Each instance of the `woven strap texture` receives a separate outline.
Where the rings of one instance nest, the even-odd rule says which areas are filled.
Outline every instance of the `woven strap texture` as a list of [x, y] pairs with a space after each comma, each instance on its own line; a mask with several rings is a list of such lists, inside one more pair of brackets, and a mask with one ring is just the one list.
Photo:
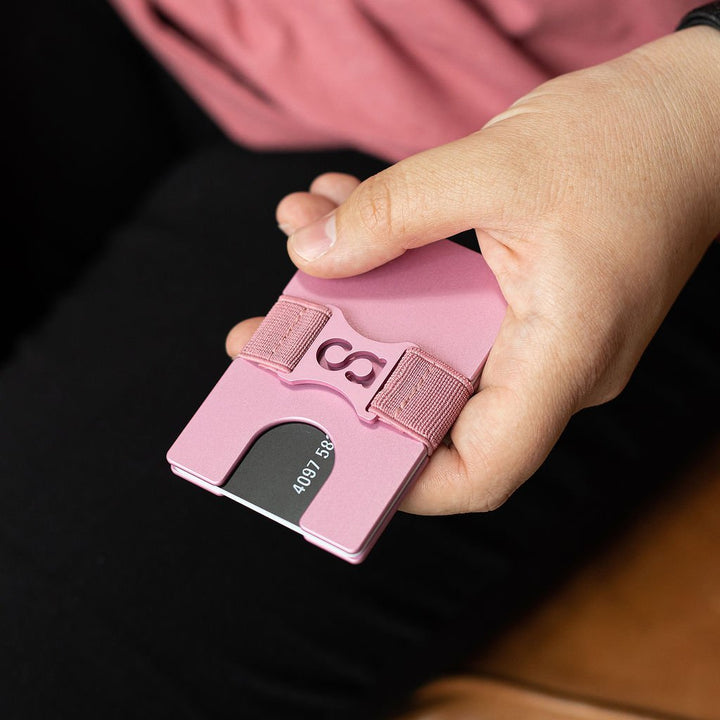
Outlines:
[[386, 422], [412, 435], [426, 444], [431, 453], [439, 445], [455, 421], [472, 394], [474, 388], [468, 379], [440, 360], [418, 348], [410, 348], [404, 354], [385, 384], [373, 399], [369, 409]]
[[268, 313], [261, 324], [238, 356], [281, 372], [290, 372], [297, 364], [327, 322], [331, 315], [330, 310], [320, 305], [300, 299], [282, 295]]

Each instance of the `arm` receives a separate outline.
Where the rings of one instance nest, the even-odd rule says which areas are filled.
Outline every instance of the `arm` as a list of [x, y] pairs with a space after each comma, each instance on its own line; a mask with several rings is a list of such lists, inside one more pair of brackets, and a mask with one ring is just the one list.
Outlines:
[[[452, 447], [440, 447], [403, 505], [407, 511], [430, 514], [485, 510], [497, 507], [541, 465], [574, 412], [613, 399], [625, 386], [649, 341], [720, 228], [720, 33], [708, 27], [694, 27], [659, 39], [609, 63], [561, 76], [537, 88], [469, 137], [410, 157], [360, 184], [344, 175], [320, 176], [307, 193], [287, 196], [278, 207], [278, 220], [287, 227], [301, 227], [288, 240], [289, 255], [301, 270], [322, 277], [339, 277], [364, 272], [412, 248], [475, 227], [482, 253], [497, 277], [510, 308], [484, 371], [479, 391], [466, 406], [452, 430]], [[250, 327], [241, 324], [227, 339], [230, 352], [243, 342]]]

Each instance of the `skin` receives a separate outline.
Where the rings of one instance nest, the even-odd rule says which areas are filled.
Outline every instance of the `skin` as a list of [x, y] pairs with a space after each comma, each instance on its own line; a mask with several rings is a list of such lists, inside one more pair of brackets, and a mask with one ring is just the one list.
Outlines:
[[[474, 227], [481, 251], [496, 276], [508, 304], [507, 314], [482, 376], [479, 392], [469, 401], [452, 429], [450, 447], [440, 446], [401, 507], [417, 514], [442, 514], [492, 510], [502, 504], [542, 463], [576, 411], [612, 400], [623, 390], [650, 340], [720, 228], [720, 33], [709, 27], [697, 27], [669, 35], [610, 62], [558, 77], [540, 86], [470, 136], [405, 159], [362, 183], [350, 175], [330, 172], [315, 179], [308, 191], [288, 195], [277, 205], [277, 222], [289, 234], [288, 253], [299, 269], [322, 278], [359, 274], [390, 260], [407, 250]], [[232, 356], [238, 353], [261, 320], [257, 317], [240, 323], [227, 335], [226, 350]], [[336, 218], [333, 246], [315, 259], [308, 259], [328, 228], [328, 212]]]

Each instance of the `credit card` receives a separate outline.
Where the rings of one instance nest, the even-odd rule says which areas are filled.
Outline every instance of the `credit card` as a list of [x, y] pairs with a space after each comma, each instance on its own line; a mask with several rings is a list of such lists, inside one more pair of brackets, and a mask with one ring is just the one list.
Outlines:
[[301, 518], [331, 473], [334, 463], [334, 446], [327, 434], [315, 427], [306, 423], [293, 422], [281, 424], [269, 429], [259, 436], [245, 456], [241, 460], [223, 487], [225, 494], [238, 501], [257, 509], [298, 528]]

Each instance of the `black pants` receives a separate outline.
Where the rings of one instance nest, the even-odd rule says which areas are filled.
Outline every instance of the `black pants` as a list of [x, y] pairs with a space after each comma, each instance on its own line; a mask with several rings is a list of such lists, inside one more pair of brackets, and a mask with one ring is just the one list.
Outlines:
[[[578, 414], [541, 470], [501, 508], [492, 514], [433, 518], [397, 515], [365, 564], [351, 567], [249, 510], [210, 495], [171, 475], [163, 454], [224, 368], [223, 337], [234, 321], [266, 312], [293, 271], [272, 215], [281, 195], [305, 187], [317, 173], [334, 168], [367, 176], [384, 166], [380, 161], [351, 152], [258, 154], [232, 146], [157, 67], [104, 5], [76, 3], [47, 7], [42, 21], [28, 15], [16, 23], [18, 105], [10, 170], [16, 177], [8, 242], [24, 252], [23, 266], [4, 266], [5, 274], [23, 277], [23, 288], [6, 296], [10, 344], [0, 369], [0, 715], [4, 718], [381, 718], [394, 712], [416, 685], [457, 665], [587, 558], [653, 499], [718, 430], [717, 302], [720, 248], [711, 249], [652, 343], [629, 386], [617, 401]], [[51, 123], [41, 121], [48, 106], [57, 112]]]

